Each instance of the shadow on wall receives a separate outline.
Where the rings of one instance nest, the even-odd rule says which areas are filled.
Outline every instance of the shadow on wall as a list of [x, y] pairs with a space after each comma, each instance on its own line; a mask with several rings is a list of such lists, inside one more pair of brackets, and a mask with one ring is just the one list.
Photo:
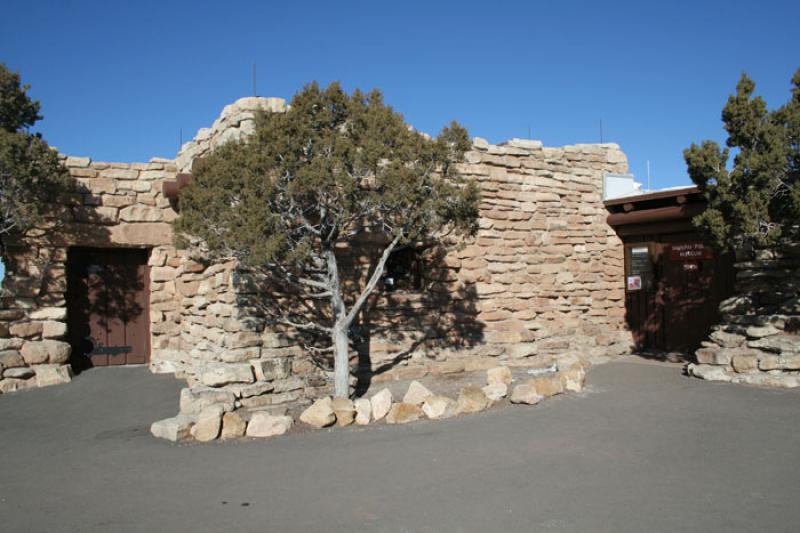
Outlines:
[[[358, 397], [369, 388], [372, 377], [384, 373], [409, 360], [419, 358], [429, 360], [443, 359], [442, 350], [456, 351], [482, 344], [484, 326], [478, 319], [478, 295], [474, 284], [466, 284], [457, 280], [457, 271], [446, 264], [446, 252], [438, 247], [412, 251], [418, 259], [413, 272], [406, 272], [407, 278], [398, 280], [398, 269], [392, 267], [391, 258], [382, 279], [358, 316], [350, 331], [351, 365], [356, 365], [357, 382], [355, 393]], [[268, 273], [248, 271], [237, 276], [237, 305], [255, 324], [264, 323], [267, 329], [281, 333], [301, 345], [305, 354], [321, 372], [333, 371], [333, 358], [329, 350], [330, 339], [327, 333], [293, 329], [278, 323], [275, 317], [286, 316], [296, 323], [313, 322], [329, 326], [331, 322], [329, 302], [325, 300], [302, 299], [298, 292], [279, 282]], [[364, 247], [340, 257], [340, 268], [348, 307], [355, 298], [355, 287], [362, 287], [372, 272], [375, 255], [381, 247]], [[396, 251], [398, 257], [409, 256], [409, 249]]]

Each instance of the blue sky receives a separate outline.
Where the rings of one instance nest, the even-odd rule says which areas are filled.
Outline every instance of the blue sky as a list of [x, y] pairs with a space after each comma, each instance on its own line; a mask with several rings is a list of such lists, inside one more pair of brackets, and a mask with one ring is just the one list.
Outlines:
[[144, 161], [153, 156], [175, 157], [181, 131], [186, 141], [200, 128], [210, 125], [225, 104], [252, 93], [251, 68], [256, 62], [258, 95], [290, 97], [307, 82], [340, 80], [346, 88], [382, 89], [386, 99], [418, 129], [434, 133], [453, 118], [465, 125], [472, 134], [496, 142], [529, 134], [550, 146], [599, 141], [601, 119], [606, 142], [618, 142], [628, 155], [632, 171], [644, 182], [647, 159], [651, 161], [653, 189], [689, 183], [681, 153], [691, 142], [708, 138], [725, 140], [719, 113], [743, 69], [748, 72], [772, 107], [788, 99], [790, 77], [800, 65], [800, 40], [797, 35], [800, 2], [565, 2], [505, 1], [289, 2], [51, 1], [5, 2], [0, 19], [0, 59], [32, 85], [30, 94], [42, 102], [45, 119], [37, 126], [49, 142], [66, 153], [110, 161]]

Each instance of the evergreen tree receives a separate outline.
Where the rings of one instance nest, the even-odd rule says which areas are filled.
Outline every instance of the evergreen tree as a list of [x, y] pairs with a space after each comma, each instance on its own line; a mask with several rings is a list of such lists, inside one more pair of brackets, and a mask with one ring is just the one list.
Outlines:
[[[242, 265], [268, 273], [299, 299], [276, 311], [275, 321], [303, 331], [323, 334], [334, 360], [336, 396], [345, 397], [349, 394], [349, 338], [354, 321], [379, 282], [390, 254], [401, 246], [442, 239], [447, 232], [471, 233], [476, 230], [479, 197], [476, 185], [461, 178], [456, 166], [469, 146], [466, 130], [454, 122], [434, 140], [410, 128], [401, 116], [384, 103], [380, 92], [346, 94], [336, 82], [323, 90], [314, 82], [295, 95], [287, 113], [262, 113], [257, 116], [255, 135], [242, 141], [226, 144], [193, 167], [194, 180], [180, 198], [180, 217], [175, 221], [176, 234], [196, 238], [213, 258], [236, 258]], [[342, 256], [366, 242], [379, 249], [365, 283], [354, 284], [343, 282]], [[306, 306], [323, 307], [322, 318], [313, 320], [295, 311]]]
[[57, 153], [49, 147], [39, 134], [32, 134], [27, 130], [43, 117], [39, 116], [40, 103], [30, 99], [26, 93], [30, 86], [21, 84], [19, 75], [8, 70], [4, 64], [0, 63], [0, 254], [4, 254], [9, 234], [21, 235], [41, 222], [51, 201], [68, 187], [71, 182], [67, 169], [59, 162]]
[[[769, 246], [785, 240], [797, 240], [800, 235], [800, 68], [792, 79], [792, 95], [786, 104], [773, 111], [768, 110], [766, 103], [760, 96], [754, 96], [755, 84], [745, 73], [741, 76], [735, 95], [730, 96], [722, 112], [722, 119], [728, 135], [725, 149], [721, 149], [714, 141], [704, 141], [701, 145], [694, 144], [684, 151], [690, 177], [707, 199], [709, 207], [693, 221], [716, 247], [725, 249], [754, 246]], [[734, 158], [730, 169], [728, 163], [731, 152]]]

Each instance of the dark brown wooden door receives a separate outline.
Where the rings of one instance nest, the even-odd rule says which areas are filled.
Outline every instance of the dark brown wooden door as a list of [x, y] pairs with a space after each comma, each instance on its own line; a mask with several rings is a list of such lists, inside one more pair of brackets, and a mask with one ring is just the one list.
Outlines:
[[147, 264], [147, 250], [135, 249], [99, 249], [75, 248], [69, 250], [68, 263], [68, 328], [72, 352], [72, 364], [76, 371], [95, 366], [142, 364], [149, 360], [149, 270]]
[[630, 246], [648, 246], [653, 267], [651, 283], [645, 285], [639, 290], [626, 290], [626, 312], [628, 325], [632, 332], [638, 350], [643, 352], [656, 351], [677, 352], [691, 354], [707, 336], [711, 328], [719, 319], [718, 307], [720, 302], [731, 294], [734, 280], [733, 261], [729, 254], [708, 253], [696, 258], [682, 258], [674, 247], [685, 247], [690, 244], [702, 247], [695, 235], [679, 234], [653, 237], [648, 241], [626, 246], [626, 275], [629, 268]]

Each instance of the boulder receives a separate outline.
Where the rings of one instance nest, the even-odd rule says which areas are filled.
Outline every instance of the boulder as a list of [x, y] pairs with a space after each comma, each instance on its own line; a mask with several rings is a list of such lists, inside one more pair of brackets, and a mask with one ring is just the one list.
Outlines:
[[4, 350], [0, 352], [0, 370], [5, 368], [9, 368], [20, 367], [25, 366], [25, 362], [17, 350]]
[[251, 365], [247, 363], [208, 363], [201, 377], [201, 382], [206, 385], [213, 387], [219, 387], [233, 383], [254, 383], [253, 371]]
[[28, 365], [47, 363], [54, 364], [66, 364], [69, 360], [71, 352], [71, 348], [69, 344], [62, 341], [48, 339], [40, 341], [29, 341], [24, 343], [20, 351], [21, 355]]
[[336, 420], [336, 416], [333, 410], [331, 397], [326, 397], [317, 400], [300, 415], [300, 420], [306, 424], [310, 425], [317, 428], [322, 428], [332, 425]]
[[27, 379], [32, 377], [36, 374], [33, 369], [29, 367], [18, 367], [14, 368], [8, 368], [1, 373], [4, 378]]
[[356, 414], [355, 419], [355, 423], [358, 425], [365, 425], [369, 424], [371, 416], [372, 408], [370, 400], [366, 398], [359, 398], [354, 401], [354, 405]]
[[222, 418], [224, 411], [221, 405], [216, 404], [207, 407], [202, 410], [197, 417], [194, 425], [191, 429], [191, 434], [197, 441], [206, 442], [214, 440], [219, 436], [222, 423]]
[[36, 382], [38, 387], [42, 387], [66, 383], [70, 382], [72, 375], [70, 366], [66, 365], [46, 364], [48, 365], [37, 365], [33, 367], [36, 373]]
[[386, 416], [386, 422], [389, 424], [402, 424], [418, 420], [424, 415], [423, 410], [418, 405], [402, 402], [400, 403], [394, 403]]
[[334, 398], [331, 403], [331, 406], [335, 414], [337, 426], [347, 426], [353, 423], [356, 413], [353, 401], [346, 398]]
[[719, 381], [730, 382], [732, 378], [732, 372], [730, 372], [723, 367], [712, 365], [696, 364], [690, 363], [687, 367], [687, 373], [692, 376], [711, 381]]
[[460, 389], [457, 402], [458, 402], [457, 412], [460, 414], [465, 413], [472, 413], [481, 411], [489, 407], [491, 403], [490, 399], [486, 395], [480, 387], [476, 386], [468, 386]]
[[252, 416], [247, 426], [246, 435], [249, 437], [270, 437], [284, 434], [293, 426], [293, 420], [291, 416], [277, 416], [264, 412], [255, 412]]
[[192, 417], [185, 415], [177, 415], [177, 416], [160, 420], [152, 424], [150, 429], [152, 435], [158, 438], [166, 439], [175, 442], [186, 439], [190, 436], [191, 428], [194, 421]]
[[499, 366], [487, 370], [487, 381], [488, 385], [502, 384], [508, 386], [512, 384], [512, 374], [510, 369], [505, 366]]
[[456, 414], [458, 407], [457, 402], [447, 397], [438, 395], [434, 395], [426, 399], [422, 406], [422, 409], [425, 415], [430, 419], [442, 419], [451, 417]]
[[539, 395], [544, 397], [548, 397], [563, 393], [564, 391], [564, 386], [560, 378], [556, 373], [551, 375], [545, 375], [534, 378], [528, 381], [527, 384], [536, 390]]
[[510, 401], [515, 404], [522, 404], [535, 405], [544, 398], [540, 395], [539, 395], [536, 389], [527, 383], [523, 383], [514, 387], [510, 396]]
[[505, 397], [508, 392], [508, 386], [504, 383], [495, 383], [482, 387], [482, 391], [483, 391], [487, 398], [493, 402], [498, 401]]
[[381, 419], [387, 415], [392, 406], [393, 399], [391, 391], [387, 388], [386, 387], [371, 397], [370, 402], [371, 403], [373, 419], [376, 421]]
[[232, 411], [234, 407], [235, 397], [233, 391], [212, 388], [203, 386], [197, 386], [195, 387], [182, 389], [180, 395], [180, 414], [193, 415], [199, 414], [205, 408], [216, 403], [222, 405], [225, 411]]
[[559, 372], [558, 374], [563, 390], [571, 392], [581, 392], [585, 386], [586, 378], [586, 371], [580, 363], [576, 363]]
[[240, 438], [244, 436], [247, 427], [247, 423], [239, 411], [234, 411], [230, 412], [225, 412], [222, 417], [222, 422], [221, 439], [229, 439]]
[[407, 403], [416, 405], [420, 405], [429, 397], [433, 396], [433, 393], [418, 381], [415, 380], [411, 382], [407, 391], [403, 398], [403, 403]]

